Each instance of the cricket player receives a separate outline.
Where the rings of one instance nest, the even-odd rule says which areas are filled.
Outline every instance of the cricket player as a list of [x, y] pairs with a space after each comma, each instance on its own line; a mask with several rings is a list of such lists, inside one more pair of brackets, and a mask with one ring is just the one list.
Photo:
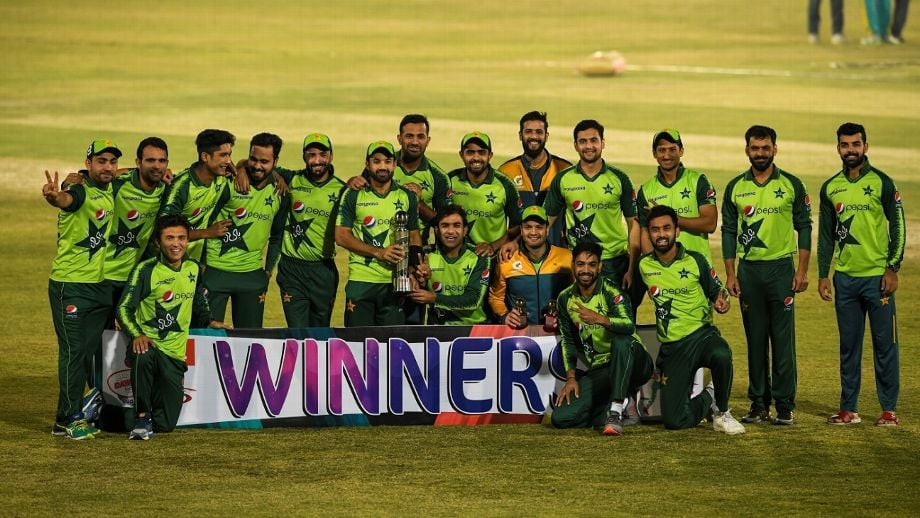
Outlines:
[[[402, 304], [393, 288], [394, 267], [405, 257], [417, 256], [421, 249], [416, 195], [393, 180], [395, 165], [395, 149], [391, 143], [377, 140], [368, 146], [366, 154], [366, 171], [370, 181], [368, 186], [360, 191], [346, 190], [341, 195], [335, 231], [336, 243], [349, 251], [349, 279], [345, 288], [346, 304], [344, 326], [403, 325], [405, 320]], [[408, 215], [409, 244], [414, 248], [409, 250], [394, 241], [392, 224], [395, 215], [402, 210]]]
[[[773, 423], [779, 425], [794, 425], [794, 416], [797, 376], [795, 340], [795, 295], [807, 289], [812, 227], [810, 201], [803, 183], [795, 176], [778, 168], [773, 162], [777, 150], [776, 133], [772, 128], [754, 125], [745, 134], [745, 150], [752, 167], [730, 181], [726, 188], [722, 209], [722, 249], [726, 272], [726, 286], [731, 295], [739, 297], [748, 350], [748, 362], [750, 410], [741, 420], [747, 423], [770, 422], [770, 402], [775, 402], [777, 415]], [[736, 258], [741, 260], [736, 271]]]
[[490, 277], [490, 258], [477, 255], [465, 240], [469, 226], [464, 209], [456, 205], [440, 208], [433, 221], [437, 245], [416, 268], [415, 273], [418, 284], [409, 295], [412, 300], [428, 307], [427, 324], [474, 325], [487, 323], [483, 305]]
[[[745, 433], [745, 427], [733, 417], [728, 406], [733, 377], [732, 351], [712, 322], [712, 309], [724, 314], [730, 308], [729, 297], [711, 264], [702, 254], [688, 249], [677, 240], [680, 232], [678, 215], [673, 208], [657, 204], [648, 213], [648, 230], [654, 249], [639, 260], [637, 282], [648, 294], [655, 307], [658, 338], [661, 344], [657, 362], [660, 373], [662, 418], [667, 429], [680, 429], [696, 427], [703, 418], [712, 418], [714, 431], [735, 435]], [[692, 399], [690, 395], [695, 372], [702, 367], [709, 368], [713, 380], [704, 390]]]
[[46, 181], [41, 191], [47, 203], [61, 211], [58, 215], [57, 254], [52, 265], [48, 290], [52, 319], [58, 340], [58, 369], [59, 393], [55, 423], [52, 428], [52, 434], [78, 440], [93, 438], [100, 431], [86, 421], [82, 408], [84, 391], [91, 380], [92, 356], [99, 349], [109, 307], [106, 287], [102, 284], [107, 241], [114, 220], [114, 200], [111, 185], [122, 153], [116, 144], [109, 140], [102, 139], [91, 142], [86, 152], [85, 169], [80, 171], [84, 181], [61, 191], [58, 174], [45, 171]]
[[[870, 323], [877, 394], [883, 411], [875, 423], [879, 426], [899, 426], [900, 420], [896, 413], [899, 390], [899, 352], [895, 298], [906, 239], [904, 210], [897, 187], [889, 176], [871, 165], [866, 154], [869, 148], [864, 126], [846, 122], [837, 129], [837, 150], [843, 163], [843, 169], [826, 181], [821, 187], [818, 249], [819, 293], [824, 301], [834, 300], [840, 339], [840, 369], [841, 385], [840, 410], [828, 418], [828, 424], [847, 425], [861, 422], [858, 412], [858, 399], [861, 382], [862, 349], [867, 313]], [[835, 269], [832, 293], [829, 273], [833, 262]]]
[[131, 382], [135, 400], [136, 422], [129, 435], [131, 440], [149, 440], [154, 433], [171, 432], [176, 426], [184, 399], [183, 380], [186, 369], [186, 346], [190, 327], [227, 328], [222, 322], [212, 320], [201, 280], [198, 262], [185, 257], [191, 227], [184, 215], [168, 214], [158, 218], [152, 235], [159, 249], [159, 254], [138, 264], [130, 275], [116, 314], [122, 329], [132, 341], [127, 354], [131, 369]]
[[[575, 284], [563, 290], [559, 296], [559, 325], [562, 336], [563, 361], [566, 372], [566, 384], [555, 400], [555, 409], [551, 417], [553, 426], [560, 428], [603, 426], [601, 433], [606, 436], [621, 436], [624, 424], [638, 424], [638, 416], [629, 423], [625, 423], [624, 413], [628, 397], [637, 393], [640, 387], [650, 379], [652, 372], [652, 360], [635, 332], [629, 300], [618, 287], [602, 275], [602, 249], [599, 244], [583, 240], [572, 249]], [[579, 373], [576, 369], [578, 359], [588, 365], [588, 371]]]

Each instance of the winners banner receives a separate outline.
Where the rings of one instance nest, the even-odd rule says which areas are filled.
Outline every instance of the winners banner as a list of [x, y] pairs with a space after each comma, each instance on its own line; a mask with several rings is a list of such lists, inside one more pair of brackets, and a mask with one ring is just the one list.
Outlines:
[[[260, 422], [264, 425], [340, 425], [423, 424], [538, 423], [550, 410], [554, 395], [564, 385], [565, 375], [558, 339], [536, 326], [516, 331], [504, 326], [402, 326], [398, 327], [240, 330], [230, 331], [194, 330], [187, 343], [187, 370], [184, 381], [185, 399], [178, 425], [194, 425], [239, 421]], [[124, 334], [108, 331], [103, 340], [104, 394], [109, 405], [134, 406], [126, 355], [129, 341]], [[654, 417], [657, 413], [657, 382], [651, 380], [641, 405], [644, 415]], [[655, 356], [658, 347], [653, 326], [640, 326], [640, 334]]]

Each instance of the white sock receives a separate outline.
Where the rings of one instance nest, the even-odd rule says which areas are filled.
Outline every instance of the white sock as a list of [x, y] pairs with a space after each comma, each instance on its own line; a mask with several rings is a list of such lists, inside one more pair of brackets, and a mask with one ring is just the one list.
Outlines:
[[611, 403], [611, 405], [610, 410], [613, 412], [618, 413], [622, 415], [624, 406], [622, 402], [616, 401], [615, 401]]

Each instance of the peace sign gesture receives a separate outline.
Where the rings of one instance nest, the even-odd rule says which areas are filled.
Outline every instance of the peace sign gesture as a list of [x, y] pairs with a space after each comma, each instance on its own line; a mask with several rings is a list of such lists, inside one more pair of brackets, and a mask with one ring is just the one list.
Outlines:
[[47, 202], [53, 206], [60, 208], [64, 208], [70, 205], [73, 199], [69, 193], [61, 191], [59, 185], [59, 175], [56, 170], [54, 173], [53, 179], [49, 171], [45, 170], [46, 182], [42, 188], [42, 193]]
[[414, 273], [416, 278], [420, 285], [425, 285], [431, 276], [431, 271], [427, 255], [418, 252], [418, 265], [417, 265]]

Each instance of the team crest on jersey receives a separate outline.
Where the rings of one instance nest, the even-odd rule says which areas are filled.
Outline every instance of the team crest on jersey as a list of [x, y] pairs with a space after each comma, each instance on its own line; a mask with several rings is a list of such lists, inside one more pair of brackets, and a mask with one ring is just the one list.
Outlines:
[[895, 203], [900, 206], [902, 202], [901, 196], [899, 192], [900, 191], [895, 191], [894, 196]]
[[128, 212], [126, 216], [127, 220], [132, 222], [137, 220], [140, 216], [139, 210], [133, 209]]
[[614, 297], [612, 301], [613, 305], [619, 305], [623, 303], [625, 299], [623, 295], [619, 294]]
[[519, 271], [523, 270], [523, 265], [521, 261], [515, 261], [512, 265], [512, 267], [514, 270]]
[[368, 215], [370, 216], [366, 216], [363, 220], [363, 225], [368, 228], [370, 228], [374, 227], [377, 223], [376, 218], [372, 216]]
[[835, 204], [835, 210], [838, 215], [842, 214], [845, 209], [845, 205], [841, 202], [839, 202]]
[[791, 296], [786, 296], [783, 302], [785, 307], [784, 308], [785, 311], [791, 311], [794, 303], [794, 298]]
[[301, 201], [295, 201], [293, 205], [292, 210], [296, 213], [300, 214], [300, 213], [304, 212], [305, 208], [305, 204]]
[[71, 318], [76, 318], [78, 314], [78, 307], [72, 304], [70, 304], [65, 307], [65, 315]]
[[434, 282], [432, 285], [432, 291], [436, 293], [442, 292], [443, 288], [443, 287], [442, 283], [438, 282]]
[[174, 295], [173, 291], [169, 290], [168, 290], [163, 294], [162, 299], [163, 301], [168, 303], [173, 301], [174, 299]]
[[235, 210], [234, 215], [237, 219], [241, 219], [245, 218], [248, 214], [248, 210], [244, 207], [240, 207]]
[[716, 198], [716, 193], [714, 189], [708, 189], [706, 193], [706, 199], [709, 200], [715, 200]]
[[200, 207], [196, 207], [192, 213], [191, 217], [198, 217], [202, 212], [202, 208]]
[[519, 209], [523, 207], [523, 202], [521, 198], [519, 197], [517, 201], [517, 204]]
[[579, 200], [575, 200], [572, 204], [572, 208], [574, 212], [582, 212], [584, 209], [584, 204], [583, 202]]
[[520, 175], [518, 175], [514, 177], [513, 181], [516, 186], [521, 187], [523, 186], [523, 177]]
[[743, 211], [745, 216], [749, 218], [754, 216], [756, 212], [756, 207], [752, 205], [745, 206]]
[[656, 298], [660, 296], [662, 292], [660, 288], [656, 286], [650, 286], [648, 290], [649, 296], [653, 298]]
[[108, 211], [104, 209], [98, 209], [95, 213], [95, 218], [97, 221], [101, 221], [108, 215]]

